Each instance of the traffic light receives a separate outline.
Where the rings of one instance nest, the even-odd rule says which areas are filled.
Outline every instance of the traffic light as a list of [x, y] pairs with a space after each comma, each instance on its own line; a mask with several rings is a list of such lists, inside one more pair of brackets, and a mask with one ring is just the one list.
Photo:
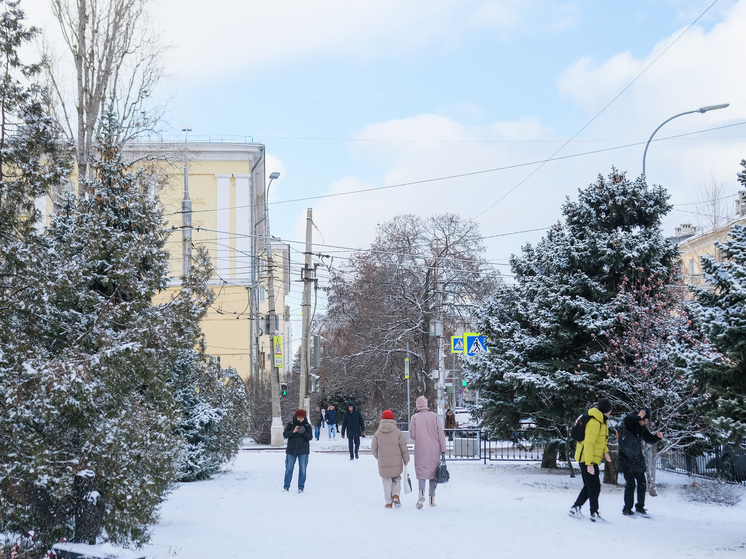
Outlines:
[[285, 383], [281, 383], [281, 396], [283, 396], [283, 397], [288, 395], [287, 384]]
[[462, 380], [462, 387], [467, 387], [467, 380]]

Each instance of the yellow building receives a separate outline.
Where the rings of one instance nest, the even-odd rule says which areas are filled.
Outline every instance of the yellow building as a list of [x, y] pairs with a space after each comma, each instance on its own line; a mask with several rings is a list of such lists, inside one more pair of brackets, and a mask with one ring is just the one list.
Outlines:
[[[705, 255], [709, 255], [717, 261], [722, 261], [722, 255], [715, 245], [716, 242], [723, 242], [728, 239], [732, 226], [737, 224], [746, 226], [746, 217], [742, 216], [727, 225], [709, 233], [689, 235], [678, 243], [681, 255], [681, 270], [685, 283], [696, 286], [703, 286], [703, 273], [700, 259]], [[676, 234], [677, 238], [683, 237], [682, 232], [691, 231], [691, 225], [686, 224], [678, 228]]]
[[[183, 270], [185, 247], [203, 245], [209, 252], [216, 273], [209, 283], [217, 296], [202, 324], [208, 353], [220, 358], [221, 366], [233, 366], [245, 381], [257, 375], [269, 376], [272, 354], [269, 334], [276, 330], [283, 338], [283, 365], [280, 369], [281, 380], [290, 369], [292, 359], [288, 350], [292, 345], [291, 321], [285, 299], [290, 290], [290, 246], [277, 241], [271, 242], [274, 265], [274, 280], [276, 323], [268, 333], [268, 312], [266, 250], [267, 221], [265, 217], [265, 147], [261, 143], [221, 142], [156, 142], [128, 144], [124, 150], [124, 159], [153, 169], [168, 226], [174, 230], [168, 242], [171, 276], [168, 290], [163, 296], [168, 298], [171, 290], [180, 289]], [[188, 214], [182, 210], [186, 190], [191, 204], [191, 230], [188, 226]], [[37, 202], [38, 208], [46, 215], [52, 204], [48, 199]]]

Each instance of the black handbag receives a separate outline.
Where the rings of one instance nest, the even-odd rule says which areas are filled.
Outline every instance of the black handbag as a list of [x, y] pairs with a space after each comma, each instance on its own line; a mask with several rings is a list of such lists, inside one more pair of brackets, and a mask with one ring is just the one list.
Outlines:
[[450, 475], [447, 468], [446, 462], [445, 453], [442, 453], [441, 460], [440, 464], [438, 466], [435, 479], [438, 484], [446, 483], [449, 481]]

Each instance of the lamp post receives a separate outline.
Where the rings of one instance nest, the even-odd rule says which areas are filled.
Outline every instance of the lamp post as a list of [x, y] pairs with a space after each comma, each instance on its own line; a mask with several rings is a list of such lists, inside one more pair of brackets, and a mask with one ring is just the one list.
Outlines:
[[273, 256], [271, 244], [270, 227], [268, 208], [268, 196], [272, 181], [280, 176], [280, 172], [273, 172], [269, 176], [270, 180], [267, 186], [264, 203], [265, 215], [265, 245], [267, 265], [268, 318], [269, 327], [268, 332], [271, 360], [270, 378], [272, 411], [271, 436], [271, 446], [276, 447], [282, 446], [284, 442], [279, 389], [280, 389], [279, 370], [276, 364], [274, 351], [275, 319], [274, 271]]
[[726, 103], [725, 104], [721, 104], [702, 107], [698, 109], [684, 112], [673, 116], [663, 122], [654, 130], [646, 144], [643, 156], [642, 169], [643, 180], [645, 177], [645, 163], [647, 151], [651, 141], [658, 130], [673, 119], [689, 114], [698, 113], [705, 113], [709, 111], [727, 108], [730, 104]]
[[184, 161], [184, 188], [182, 204], [182, 274], [185, 279], [190, 275], [191, 262], [192, 228], [192, 203], [189, 196], [188, 179], [188, 158], [187, 141], [188, 133], [192, 129], [186, 125], [182, 130], [185, 134]]

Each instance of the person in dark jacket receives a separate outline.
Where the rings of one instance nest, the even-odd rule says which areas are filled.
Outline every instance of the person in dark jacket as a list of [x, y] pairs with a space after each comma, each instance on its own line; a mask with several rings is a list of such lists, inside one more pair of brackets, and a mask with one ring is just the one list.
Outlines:
[[360, 436], [365, 437], [365, 429], [363, 419], [361, 415], [352, 402], [348, 402], [346, 411], [343, 417], [341, 432], [342, 439], [347, 434], [350, 457], [350, 460], [359, 458]]
[[629, 414], [623, 419], [619, 443], [619, 469], [625, 477], [624, 505], [622, 513], [627, 516], [631, 516], [635, 514], [632, 508], [634, 501], [635, 488], [637, 491], [637, 503], [635, 507], [636, 512], [644, 515], [648, 513], [645, 508], [646, 480], [646, 462], [643, 450], [643, 441], [653, 444], [663, 439], [662, 433], [658, 430], [655, 435], [648, 430], [647, 425], [650, 414], [649, 408], [643, 408], [637, 413]]
[[337, 411], [333, 405], [330, 405], [327, 410], [325, 414], [325, 418], [328, 428], [328, 433], [329, 439], [336, 439], [336, 429], [338, 418]]
[[292, 421], [288, 423], [284, 430], [283, 437], [287, 439], [286, 456], [286, 462], [284, 482], [284, 491], [289, 491], [291, 481], [296, 460], [298, 461], [299, 468], [298, 481], [298, 493], [303, 493], [306, 477], [306, 473], [310, 450], [310, 442], [313, 437], [312, 428], [306, 419], [306, 412], [302, 409], [298, 409], [295, 413]]

